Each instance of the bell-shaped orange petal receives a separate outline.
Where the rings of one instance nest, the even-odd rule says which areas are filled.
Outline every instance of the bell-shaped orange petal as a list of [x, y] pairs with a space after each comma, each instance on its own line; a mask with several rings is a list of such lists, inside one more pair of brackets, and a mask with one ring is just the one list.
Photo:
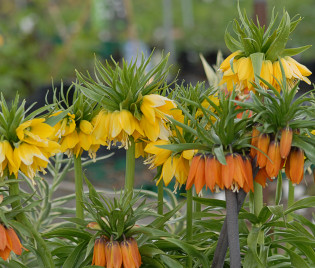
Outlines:
[[257, 183], [259, 183], [264, 189], [266, 185], [266, 183], [267, 178], [269, 178], [267, 173], [265, 169], [266, 168], [260, 168], [254, 179]]
[[125, 240], [121, 242], [120, 245], [122, 256], [122, 260], [124, 268], [125, 267], [136, 268], [131, 251], [130, 244]]
[[269, 146], [268, 153], [268, 157], [271, 159], [267, 159], [266, 167], [266, 171], [268, 175], [270, 178], [274, 178], [277, 177], [278, 174], [280, 169], [281, 163], [280, 146], [278, 141], [272, 141]]
[[186, 186], [186, 190], [188, 190], [192, 187], [193, 183], [194, 185], [195, 177], [199, 163], [200, 159], [201, 159], [201, 155], [195, 155], [193, 159], [190, 167], [187, 181]]
[[9, 228], [5, 230], [10, 238], [12, 245], [11, 250], [17, 255], [21, 255], [22, 253], [22, 247], [23, 247], [20, 242], [20, 240], [15, 232], [12, 228]]
[[199, 161], [195, 177], [195, 183], [196, 193], [199, 194], [199, 193], [202, 189], [205, 184], [205, 159], [202, 155]]
[[213, 155], [210, 155], [206, 157], [205, 162], [205, 181], [208, 188], [212, 191], [214, 190], [215, 183], [216, 184], [214, 171], [215, 167], [215, 161], [216, 161]]
[[225, 157], [227, 164], [221, 166], [222, 170], [222, 181], [226, 189], [229, 189], [231, 186], [233, 181], [234, 171], [234, 163], [233, 154], [229, 154], [225, 156]]
[[291, 128], [287, 127], [283, 129], [282, 129], [281, 133], [280, 146], [280, 154], [283, 159], [287, 157], [291, 149], [292, 140], [293, 136], [293, 132]]
[[1, 223], [0, 226], [0, 251], [6, 250], [5, 249], [7, 245], [6, 229], [5, 228]]
[[130, 245], [131, 251], [135, 265], [138, 268], [140, 267], [142, 262], [141, 260], [141, 256], [139, 250], [138, 245], [135, 239], [131, 237], [126, 240], [128, 241]]
[[270, 139], [269, 135], [265, 133], [261, 133], [258, 138], [257, 144], [257, 148], [262, 151], [258, 151], [257, 149], [257, 165], [261, 168], [265, 167], [265, 166], [267, 162], [267, 157], [270, 140]]
[[9, 258], [11, 250], [7, 247], [3, 250], [0, 250], [0, 257], [4, 259], [2, 260], [6, 260], [5, 261]]
[[102, 237], [98, 239], [96, 239], [94, 246], [93, 256], [92, 265], [96, 265], [105, 267], [106, 263], [106, 259], [105, 250], [106, 242], [104, 238]]
[[289, 156], [290, 160], [289, 168], [290, 174], [290, 178], [293, 184], [299, 184], [303, 178], [304, 176], [304, 151], [299, 148], [295, 147], [293, 148], [292, 148]]
[[245, 175], [245, 166], [241, 155], [239, 154], [234, 154], [234, 175], [233, 177], [235, 184], [236, 182], [239, 187], [243, 188], [246, 178], [245, 180], [246, 173]]
[[120, 246], [118, 242], [116, 241], [110, 241], [109, 243], [108, 241], [105, 247], [106, 263], [106, 267], [109, 268], [121, 268], [122, 264], [122, 254]]
[[245, 157], [244, 158], [245, 171], [246, 177], [245, 175], [246, 182], [243, 188], [245, 192], [249, 192], [250, 189], [253, 193], [254, 192], [253, 181], [253, 176], [252, 165], [250, 157], [247, 156]]

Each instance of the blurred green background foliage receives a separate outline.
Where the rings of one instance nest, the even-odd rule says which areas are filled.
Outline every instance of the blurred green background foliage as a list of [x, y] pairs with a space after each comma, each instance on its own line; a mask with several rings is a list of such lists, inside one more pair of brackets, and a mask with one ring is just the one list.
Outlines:
[[[23, 97], [34, 93], [39, 88], [49, 88], [52, 80], [57, 81], [73, 81], [76, 69], [81, 70], [92, 69], [95, 54], [98, 58], [108, 58], [111, 54], [116, 60], [123, 56], [123, 44], [131, 37], [142, 41], [151, 49], [163, 50], [165, 46], [166, 28], [165, 11], [170, 11], [172, 24], [170, 30], [176, 51], [175, 62], [182, 69], [180, 58], [184, 52], [190, 62], [201, 64], [198, 54], [216, 54], [217, 50], [222, 50], [226, 56], [228, 51], [224, 43], [224, 33], [227, 26], [231, 28], [232, 19], [237, 18], [237, 0], [63, 0], [1, 0], [0, 5], [0, 88], [6, 97], [13, 97], [17, 89]], [[314, 43], [315, 33], [315, 0], [267, 0], [268, 17], [273, 7], [281, 14], [284, 7], [292, 17], [296, 14], [300, 14], [304, 18], [293, 35], [294, 39], [289, 41], [289, 47], [301, 46]], [[250, 17], [253, 13], [254, 0], [240, 0], [240, 7], [246, 9]], [[315, 60], [315, 48], [313, 47], [302, 55], [302, 62], [311, 62]]]

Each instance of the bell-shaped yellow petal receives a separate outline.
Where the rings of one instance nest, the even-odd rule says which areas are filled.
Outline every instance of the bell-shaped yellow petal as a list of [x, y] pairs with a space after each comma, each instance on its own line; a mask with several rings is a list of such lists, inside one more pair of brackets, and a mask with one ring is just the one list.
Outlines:
[[175, 174], [175, 172], [177, 161], [175, 158], [169, 157], [165, 162], [163, 165], [160, 180], [162, 177], [165, 184], [165, 186], [169, 186], [168, 185], [174, 176]]
[[238, 60], [238, 65], [237, 72], [239, 80], [248, 80], [252, 78], [251, 72], [252, 74], [253, 72], [253, 68], [251, 60], [249, 57], [243, 57], [239, 59]]
[[81, 146], [84, 150], [88, 151], [90, 147], [92, 144], [92, 136], [84, 133], [85, 132], [80, 131], [78, 134], [79, 138], [79, 142], [80, 148]]
[[[261, 74], [260, 72], [260, 77], [270, 84], [272, 84], [273, 80], [273, 66], [271, 61], [269, 60], [264, 60], [262, 63]], [[266, 86], [263, 82], [260, 82], [261, 85], [265, 85]]]
[[146, 95], [143, 99], [142, 103], [140, 107], [141, 111], [146, 118], [152, 120], [153, 124], [155, 121], [155, 110], [153, 105], [154, 105], [147, 97]]
[[141, 119], [140, 124], [140, 126], [150, 141], [156, 141], [159, 136], [160, 132], [160, 126], [158, 121], [153, 122], [149, 119], [147, 119], [144, 115]]
[[2, 163], [6, 158], [4, 148], [3, 142], [0, 142], [0, 163]]
[[111, 114], [110, 115], [110, 134], [111, 138], [114, 138], [118, 136], [122, 130], [122, 127], [120, 123], [120, 112], [118, 111], [116, 111]]
[[73, 131], [72, 133], [64, 137], [61, 141], [61, 151], [64, 152], [69, 149], [71, 149], [75, 147], [75, 146], [79, 141], [79, 137], [77, 131]]
[[284, 58], [281, 58], [280, 60], [283, 67], [285, 73], [285, 77], [288, 79], [291, 79], [293, 76], [293, 72], [292, 68], [290, 68], [289, 64], [287, 62]]
[[183, 157], [188, 160], [191, 160], [193, 157], [197, 152], [197, 150], [192, 149], [190, 150], [184, 150], [182, 154]]
[[147, 102], [153, 107], [159, 107], [164, 105], [165, 103], [165, 101], [170, 101], [169, 99], [163, 96], [156, 94], [148, 94], [150, 95], [146, 95], [143, 97], [143, 101]]
[[93, 130], [93, 126], [89, 121], [85, 120], [81, 120], [80, 123], [79, 127], [81, 132], [85, 133], [85, 134], [89, 135], [91, 134]]
[[308, 76], [312, 74], [312, 72], [305, 66], [301, 64], [295, 60], [291, 57], [286, 57], [286, 61], [287, 60], [295, 65], [299, 70], [303, 76]]
[[123, 109], [119, 113], [119, 122], [122, 128], [128, 135], [132, 135], [135, 130], [135, 119], [131, 112]]
[[223, 72], [227, 70], [229, 67], [230, 69], [230, 63], [232, 59], [240, 53], [240, 51], [236, 51], [234, 52], [227, 57], [221, 64], [219, 70], [221, 70]]
[[25, 143], [21, 143], [14, 151], [14, 155], [15, 159], [19, 158], [25, 165], [29, 165], [33, 164], [33, 160], [35, 156], [36, 157], [48, 162], [48, 160], [44, 155], [39, 149], [38, 147]]
[[21, 161], [15, 161], [13, 148], [7, 140], [4, 140], [2, 144], [3, 146], [3, 150], [5, 155], [8, 162], [8, 165], [10, 174], [14, 173], [17, 177], [17, 175], [19, 169], [19, 165]]

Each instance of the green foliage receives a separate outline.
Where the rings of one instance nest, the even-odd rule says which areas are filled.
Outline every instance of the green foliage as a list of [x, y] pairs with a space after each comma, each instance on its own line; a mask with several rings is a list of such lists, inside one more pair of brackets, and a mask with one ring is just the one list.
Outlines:
[[95, 80], [89, 75], [85, 76], [76, 71], [79, 84], [76, 84], [83, 94], [94, 101], [99, 103], [103, 108], [111, 112], [117, 110], [125, 109], [131, 111], [136, 117], [140, 111], [140, 106], [143, 96], [161, 91], [167, 88], [166, 79], [169, 71], [169, 67], [167, 67], [168, 55], [160, 60], [161, 61], [149, 70], [147, 70], [153, 54], [152, 53], [147, 60], [143, 54], [140, 61], [136, 58], [128, 64], [123, 58], [122, 63], [122, 68], [112, 57], [111, 62], [106, 60], [104, 66], [99, 60], [95, 59]]

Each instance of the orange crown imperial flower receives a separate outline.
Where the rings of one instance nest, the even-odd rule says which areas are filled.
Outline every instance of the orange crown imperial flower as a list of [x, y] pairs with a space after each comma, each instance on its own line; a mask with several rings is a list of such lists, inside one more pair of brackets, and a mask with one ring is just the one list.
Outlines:
[[238, 191], [241, 187], [247, 192], [251, 189], [253, 192], [253, 179], [252, 168], [250, 158], [244, 157], [237, 153], [232, 153], [225, 155], [226, 165], [221, 164], [216, 158], [216, 157], [210, 154], [205, 155], [199, 154], [195, 155], [192, 161], [190, 169], [186, 186], [186, 190], [190, 189], [194, 184], [198, 195], [205, 184], [211, 191], [216, 191], [220, 189], [230, 189], [234, 191]]

